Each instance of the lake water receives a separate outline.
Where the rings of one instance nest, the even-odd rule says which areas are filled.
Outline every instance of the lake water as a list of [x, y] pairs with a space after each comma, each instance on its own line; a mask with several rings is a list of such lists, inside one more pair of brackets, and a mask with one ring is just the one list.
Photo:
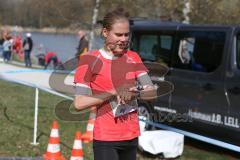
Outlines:
[[[44, 33], [40, 33], [34, 32], [36, 33], [32, 33], [32, 37], [34, 45], [32, 55], [34, 56], [38, 54], [39, 54], [39, 49], [38, 49], [41, 43], [43, 45], [45, 50], [48, 51], [54, 51], [57, 55], [59, 59], [63, 62], [64, 62], [72, 58], [73, 58], [76, 53], [77, 50], [76, 49], [78, 45], [79, 39], [80, 38], [76, 35], [72, 34], [66, 34]], [[95, 49], [99, 49], [103, 43], [103, 41], [100, 37], [96, 37], [93, 42], [93, 48]], [[26, 37], [24, 33], [22, 37]]]

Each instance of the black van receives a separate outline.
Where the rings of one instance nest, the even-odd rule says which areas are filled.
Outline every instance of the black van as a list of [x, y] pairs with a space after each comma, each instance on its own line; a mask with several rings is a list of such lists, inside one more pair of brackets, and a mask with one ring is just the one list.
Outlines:
[[[236, 151], [240, 153], [240, 71], [240, 26], [194, 25], [190, 25], [179, 23], [148, 20], [134, 20], [130, 22], [132, 35], [131, 40], [131, 49], [137, 51], [150, 70], [150, 74], [153, 78], [154, 83], [161, 83], [163, 80], [162, 75], [158, 73], [158, 69], [157, 64], [161, 70], [165, 66], [169, 68], [168, 72], [164, 76], [164, 80], [172, 83], [175, 89], [168, 94], [162, 95], [154, 102], [139, 102], [140, 109], [140, 113], [149, 119], [151, 124], [154, 126], [179, 132], [187, 136]], [[152, 66], [155, 66], [153, 70]]]

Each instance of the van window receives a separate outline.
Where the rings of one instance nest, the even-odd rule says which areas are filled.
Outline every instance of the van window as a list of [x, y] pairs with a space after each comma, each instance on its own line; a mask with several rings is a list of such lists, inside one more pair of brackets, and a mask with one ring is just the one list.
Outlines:
[[161, 35], [160, 38], [160, 48], [163, 49], [171, 50], [172, 41], [172, 37], [167, 35]]
[[179, 35], [176, 45], [177, 45], [176, 53], [174, 53], [173, 60], [173, 67], [183, 69], [196, 71], [203, 72], [211, 72], [217, 69], [221, 63], [221, 61], [224, 49], [225, 37], [225, 33], [223, 32], [215, 32], [195, 31], [187, 32], [183, 31], [185, 32], [180, 32]]
[[130, 48], [138, 52], [143, 61], [146, 61], [157, 62], [165, 65], [168, 66], [170, 65], [170, 59], [172, 51], [172, 43], [173, 39], [171, 35], [162, 35], [159, 33], [151, 34], [143, 33], [139, 34], [141, 33], [133, 35], [132, 43], [133, 41], [132, 48]]
[[156, 59], [157, 48], [158, 42], [158, 36], [154, 35], [142, 35], [140, 38], [140, 40], [139, 53], [142, 58], [146, 60], [155, 61]]

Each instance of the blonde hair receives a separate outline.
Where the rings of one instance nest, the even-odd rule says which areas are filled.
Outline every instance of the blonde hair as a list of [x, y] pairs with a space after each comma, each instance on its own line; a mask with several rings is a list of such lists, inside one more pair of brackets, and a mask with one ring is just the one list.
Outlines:
[[106, 28], [107, 30], [111, 30], [112, 25], [116, 23], [116, 21], [121, 20], [125, 20], [129, 21], [129, 13], [124, 11], [124, 9], [122, 8], [118, 8], [114, 10], [110, 12], [109, 12], [104, 16], [103, 20], [102, 24], [103, 22], [103, 28]]

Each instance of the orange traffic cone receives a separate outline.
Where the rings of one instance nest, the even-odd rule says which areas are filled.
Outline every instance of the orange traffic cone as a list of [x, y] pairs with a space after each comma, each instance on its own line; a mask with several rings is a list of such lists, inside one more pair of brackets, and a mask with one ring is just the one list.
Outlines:
[[89, 117], [87, 126], [86, 131], [82, 136], [83, 142], [87, 143], [92, 141], [93, 139], [93, 132], [94, 124], [96, 117], [96, 107], [92, 107], [91, 110]]
[[47, 151], [43, 156], [44, 160], [64, 160], [64, 158], [61, 154], [60, 149], [60, 143], [59, 138], [58, 125], [57, 121], [54, 121], [53, 123], [51, 132], [48, 144]]
[[81, 133], [78, 131], [77, 130], [75, 137], [74, 143], [73, 145], [72, 154], [70, 160], [83, 160], [83, 153], [82, 146]]

